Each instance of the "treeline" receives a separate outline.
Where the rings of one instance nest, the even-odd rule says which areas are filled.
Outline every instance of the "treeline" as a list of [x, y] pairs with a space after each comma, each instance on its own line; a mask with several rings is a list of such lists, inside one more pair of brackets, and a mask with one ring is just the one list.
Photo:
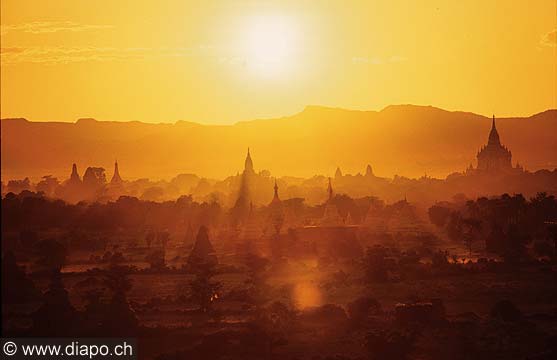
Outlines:
[[124, 196], [113, 202], [103, 203], [87, 203], [69, 204], [61, 200], [54, 200], [32, 192], [25, 192], [18, 195], [11, 193], [7, 194], [1, 201], [2, 215], [2, 232], [9, 231], [40, 231], [56, 228], [60, 229], [99, 232], [132, 229], [171, 229], [178, 225], [199, 224], [210, 226], [216, 225], [222, 219], [223, 209], [217, 202], [207, 203], [194, 202], [191, 196], [182, 196], [175, 201], [156, 202], [140, 200], [134, 197]]
[[[41, 193], [24, 191], [17, 195], [9, 193], [1, 200], [2, 214], [2, 231], [42, 231], [52, 229], [59, 229], [92, 232], [109, 232], [117, 230], [172, 230], [178, 227], [186, 228], [190, 225], [194, 228], [204, 225], [213, 228], [224, 224], [231, 219], [226, 216], [235, 209], [225, 209], [218, 201], [196, 202], [191, 195], [183, 195], [176, 200], [159, 202], [143, 200], [129, 196], [121, 196], [118, 200], [106, 202], [82, 202], [75, 204], [68, 203], [62, 200], [50, 198]], [[329, 201], [337, 207], [340, 216], [344, 219], [350, 218], [355, 223], [363, 223], [367, 213], [371, 207], [377, 215], [388, 218], [404, 212], [414, 213], [415, 209], [404, 200], [387, 206], [381, 199], [370, 196], [354, 199], [344, 194], [337, 194]], [[307, 206], [303, 198], [290, 198], [282, 201], [282, 210], [290, 214], [292, 221], [297, 224], [303, 224], [305, 220], [322, 217], [325, 205]], [[253, 214], [258, 220], [265, 221], [268, 217], [268, 207], [262, 206], [253, 209]]]
[[483, 197], [458, 204], [445, 202], [434, 205], [428, 210], [430, 221], [435, 225], [445, 230], [449, 238], [455, 241], [464, 241], [471, 249], [475, 241], [484, 241], [486, 249], [501, 256], [507, 261], [519, 261], [527, 255], [527, 249], [531, 244], [535, 255], [554, 257], [557, 244], [557, 226], [553, 223], [557, 222], [557, 199], [544, 193], [539, 193], [534, 197], [528, 200], [521, 194], [510, 195], [506, 194], [491, 198]]

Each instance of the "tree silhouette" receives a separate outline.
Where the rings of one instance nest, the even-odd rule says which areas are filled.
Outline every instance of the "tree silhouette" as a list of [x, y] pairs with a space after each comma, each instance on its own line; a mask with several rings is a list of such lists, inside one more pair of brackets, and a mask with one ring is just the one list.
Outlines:
[[380, 246], [375, 246], [367, 249], [366, 254], [364, 259], [366, 271], [366, 277], [368, 281], [375, 282], [386, 282], [388, 279], [388, 267], [385, 259], [386, 253], [386, 249]]
[[449, 218], [452, 211], [451, 209], [439, 205], [435, 205], [431, 207], [430, 207], [428, 211], [428, 215], [431, 222], [432, 223], [438, 227], [444, 227], [446, 224]]
[[481, 226], [481, 221], [471, 218], [462, 220], [463, 234], [462, 236], [469, 251], [469, 257], [473, 256], [472, 255], [472, 244], [477, 238], [480, 234]]
[[1, 273], [2, 287], [2, 303], [15, 303], [19, 304], [24, 303], [37, 297], [38, 296], [38, 292], [34, 284], [26, 275], [24, 270], [17, 264], [15, 256], [12, 251], [6, 251], [2, 259], [2, 269]]
[[294, 311], [284, 304], [277, 301], [267, 307], [257, 309], [254, 325], [255, 334], [257, 334], [265, 344], [266, 359], [272, 359], [276, 347], [287, 343], [286, 339], [289, 332], [292, 328], [295, 319], [295, 315]]
[[113, 295], [107, 305], [107, 310], [102, 322], [103, 336], [128, 336], [132, 335], [137, 331], [138, 325], [138, 321], [135, 313], [130, 306], [127, 300], [127, 293], [132, 287], [132, 283], [127, 274], [128, 270], [125, 266], [113, 265], [105, 272], [104, 279], [104, 283]]
[[245, 281], [250, 299], [256, 307], [258, 307], [265, 303], [268, 296], [267, 288], [265, 284], [266, 278], [266, 270], [269, 265], [269, 260], [255, 254], [248, 254], [245, 261], [247, 269], [247, 273], [248, 277]]
[[220, 298], [219, 292], [222, 287], [222, 283], [211, 280], [215, 273], [214, 266], [207, 264], [199, 265], [195, 268], [195, 278], [190, 282], [191, 296], [192, 301], [198, 306], [199, 311], [206, 313], [210, 312], [214, 303]]

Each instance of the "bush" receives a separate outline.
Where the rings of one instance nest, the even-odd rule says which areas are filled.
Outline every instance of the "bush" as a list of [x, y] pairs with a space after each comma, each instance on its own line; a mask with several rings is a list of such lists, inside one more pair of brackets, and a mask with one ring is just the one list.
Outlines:
[[432, 223], [438, 227], [444, 227], [447, 222], [452, 211], [451, 209], [437, 205], [433, 205], [435, 206], [430, 207], [428, 211], [429, 218], [431, 222]]

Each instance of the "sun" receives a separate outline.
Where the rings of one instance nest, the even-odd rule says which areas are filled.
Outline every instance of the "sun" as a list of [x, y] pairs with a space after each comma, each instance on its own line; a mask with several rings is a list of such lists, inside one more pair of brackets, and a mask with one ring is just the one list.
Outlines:
[[274, 76], [283, 74], [292, 67], [297, 37], [296, 28], [291, 18], [280, 16], [258, 16], [249, 20], [247, 24], [245, 38], [245, 57], [247, 66], [261, 75], [270, 76]]

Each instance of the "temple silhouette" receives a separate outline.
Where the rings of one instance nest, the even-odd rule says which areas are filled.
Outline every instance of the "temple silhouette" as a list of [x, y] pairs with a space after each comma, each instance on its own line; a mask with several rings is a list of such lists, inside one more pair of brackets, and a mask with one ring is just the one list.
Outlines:
[[244, 169], [240, 177], [240, 187], [236, 201], [231, 211], [231, 213], [234, 225], [238, 225], [246, 223], [253, 214], [253, 186], [254, 178], [256, 175], [251, 157], [249, 147], [248, 149], [246, 158], [244, 164]]
[[[340, 205], [343, 196], [357, 197], [380, 196], [389, 202], [398, 202], [405, 194], [410, 193], [414, 201], [433, 201], [457, 192], [474, 196], [496, 191], [517, 192], [521, 183], [518, 177], [535, 173], [536, 179], [529, 178], [524, 181], [535, 184], [527, 188], [530, 194], [546, 189], [542, 185], [551, 183], [547, 171], [528, 172], [519, 163], [513, 164], [511, 151], [502, 143], [494, 115], [487, 142], [476, 154], [477, 163], [471, 162], [466, 168], [447, 175], [445, 179], [435, 178], [427, 175], [414, 179], [397, 175], [392, 178], [383, 177], [375, 173], [371, 165], [367, 164], [363, 171], [352, 174], [337, 166], [332, 176], [318, 175], [306, 179], [289, 176], [274, 179], [269, 170], [255, 168], [251, 149], [247, 148], [240, 171], [221, 180], [204, 178], [194, 174], [181, 174], [169, 180], [153, 181], [146, 178], [129, 179], [121, 175], [118, 160], [113, 163], [113, 171], [109, 175], [104, 167], [91, 166], [79, 169], [80, 163], [72, 163], [70, 175], [62, 182], [47, 174], [38, 184], [31, 184], [30, 179], [10, 180], [6, 187], [2, 182], [2, 193], [19, 193], [24, 190], [41, 192], [48, 197], [60, 198], [70, 203], [115, 201], [124, 196], [150, 201], [172, 200], [182, 196], [189, 196], [208, 203], [217, 202], [226, 209], [229, 226], [244, 237], [258, 238], [264, 233], [276, 234], [293, 227], [307, 225], [324, 227], [369, 224], [376, 224], [375, 228], [382, 228], [384, 224], [377, 223], [372, 210], [369, 216], [347, 212], [345, 205]], [[293, 209], [303, 201], [313, 206], [320, 205], [319, 211], [307, 218], [300, 218]], [[263, 217], [271, 224], [261, 225]], [[509, 182], [507, 177], [518, 178]], [[277, 194], [281, 186], [281, 199]], [[439, 191], [430, 191], [434, 187]], [[493, 179], [502, 180], [496, 183]]]
[[114, 172], [113, 176], [111, 180], [111, 184], [116, 185], [120, 185], [123, 181], [119, 173], [118, 163], [119, 162], [115, 161], [114, 168]]
[[522, 167], [517, 163], [516, 167], [513, 168], [512, 163], [512, 153], [507, 147], [501, 144], [500, 137], [496, 127], [495, 117], [493, 114], [492, 125], [489, 135], [487, 145], [483, 146], [477, 154], [477, 160], [478, 162], [476, 170], [483, 172], [499, 173], [504, 172], [509, 172], [517, 170], [522, 171]]

